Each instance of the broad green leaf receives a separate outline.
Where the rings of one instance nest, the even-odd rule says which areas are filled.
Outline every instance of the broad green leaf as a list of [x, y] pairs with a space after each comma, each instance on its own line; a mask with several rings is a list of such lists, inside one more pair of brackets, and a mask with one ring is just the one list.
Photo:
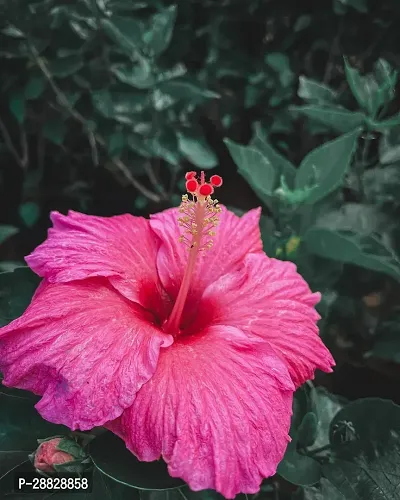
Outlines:
[[151, 63], [146, 58], [140, 58], [137, 63], [129, 66], [119, 64], [111, 67], [111, 70], [121, 82], [132, 86], [139, 89], [146, 89], [152, 87], [156, 83], [156, 79], [153, 73]]
[[336, 415], [331, 424], [330, 435], [330, 441], [334, 452], [330, 463], [323, 466], [323, 474], [348, 500], [398, 500], [399, 494], [400, 460], [399, 462], [400, 444], [399, 440], [400, 432], [400, 407], [390, 401], [376, 398], [369, 398], [356, 401], [347, 405]]
[[129, 149], [142, 156], [148, 158], [152, 156], [152, 152], [149, 146], [147, 141], [139, 134], [131, 133], [126, 136], [126, 142]]
[[192, 104], [199, 104], [209, 99], [220, 98], [219, 94], [203, 87], [198, 82], [186, 77], [183, 77], [163, 82], [157, 85], [158, 92], [169, 97], [172, 101], [174, 103], [181, 101], [186, 101]]
[[27, 100], [36, 99], [41, 96], [45, 88], [46, 84], [44, 77], [40, 76], [32, 76], [28, 81], [25, 87], [24, 91], [24, 95]]
[[101, 19], [101, 25], [105, 32], [113, 41], [131, 57], [134, 57], [138, 49], [142, 48], [143, 43], [142, 40], [143, 34], [145, 29], [143, 23], [132, 18], [117, 16], [113, 16], [109, 19]]
[[317, 104], [313, 105], [297, 106], [290, 106], [291, 110], [302, 113], [310, 119], [316, 122], [324, 125], [336, 131], [344, 133], [349, 132], [363, 125], [366, 119], [365, 115], [363, 113], [350, 111], [344, 108], [337, 106], [324, 106]]
[[11, 272], [0, 273], [0, 326], [7, 324], [22, 314], [29, 304], [35, 290], [39, 284], [40, 278], [33, 273], [28, 267], [20, 267]]
[[176, 13], [177, 9], [176, 5], [172, 5], [155, 14], [150, 20], [147, 30], [143, 34], [143, 40], [146, 45], [147, 51], [153, 56], [157, 56], [166, 50], [170, 43], [176, 18]]
[[[301, 453], [297, 450], [298, 444], [298, 434], [305, 420], [303, 419], [298, 430], [293, 427], [293, 422], [291, 428], [290, 435], [292, 439], [287, 448], [283, 459], [278, 466], [277, 473], [292, 484], [304, 486], [305, 485], [311, 485], [317, 483], [321, 477], [321, 466], [318, 461], [314, 460], [313, 458]], [[304, 418], [308, 418], [307, 414]], [[312, 418], [313, 422], [316, 421]]]
[[400, 114], [398, 114], [391, 117], [381, 121], [372, 120], [368, 120], [368, 125], [369, 125], [371, 129], [379, 131], [386, 131], [384, 130], [389, 129], [400, 126]]
[[253, 147], [240, 145], [226, 138], [224, 141], [240, 173], [263, 201], [268, 203], [275, 186], [275, 173], [274, 168], [270, 161], [259, 151]]
[[24, 96], [22, 92], [16, 91], [11, 95], [9, 103], [9, 107], [11, 112], [19, 124], [23, 124], [25, 117], [25, 100]]
[[322, 477], [318, 485], [310, 486], [306, 486], [298, 490], [294, 496], [292, 500], [346, 500], [346, 499], [335, 486], [326, 479]]
[[307, 101], [314, 101], [317, 103], [331, 103], [335, 101], [337, 97], [337, 95], [335, 91], [325, 84], [309, 78], [303, 75], [300, 75], [299, 80], [299, 85], [297, 93], [299, 97]]
[[166, 128], [160, 131], [150, 142], [150, 146], [153, 151], [155, 156], [162, 158], [172, 165], [178, 166], [180, 162], [181, 158], [181, 154], [179, 150], [178, 139], [176, 135], [172, 130]]
[[315, 440], [317, 435], [318, 425], [318, 418], [315, 413], [310, 411], [305, 415], [297, 433], [297, 442], [300, 447], [307, 447], [312, 446]]
[[127, 449], [125, 443], [114, 434], [110, 432], [106, 432], [93, 440], [90, 444], [89, 449], [89, 453], [97, 469], [107, 476], [122, 484], [135, 488], [143, 490], [167, 490], [177, 488], [186, 484], [180, 479], [174, 478], [168, 475], [167, 465], [161, 460], [150, 462], [141, 462]]
[[307, 199], [307, 203], [315, 203], [334, 191], [342, 185], [344, 177], [350, 166], [353, 154], [356, 149], [360, 130], [357, 129], [350, 133], [328, 142], [310, 152], [301, 163], [297, 171], [295, 182], [295, 188], [299, 189], [314, 188]]
[[296, 174], [296, 167], [291, 162], [278, 152], [271, 146], [263, 135], [260, 127], [258, 125], [255, 130], [255, 134], [252, 139], [250, 145], [259, 151], [269, 162], [273, 167], [277, 178], [283, 175], [289, 188], [293, 187]]
[[27, 227], [32, 227], [37, 221], [40, 215], [40, 208], [36, 203], [32, 202], [26, 202], [19, 206], [19, 213], [22, 219]]
[[395, 92], [398, 76], [398, 72], [393, 70], [390, 64], [384, 59], [380, 58], [376, 63], [374, 69], [374, 74], [375, 78], [378, 83], [379, 87], [378, 94], [378, 102], [379, 107], [383, 105], [392, 101], [395, 96]]
[[290, 67], [290, 61], [287, 55], [281, 52], [274, 52], [266, 55], [265, 59], [266, 63], [278, 73], [280, 82], [283, 88], [288, 88], [294, 81], [295, 77]]
[[61, 145], [64, 141], [65, 136], [67, 132], [67, 127], [65, 123], [60, 116], [56, 118], [48, 119], [44, 124], [42, 130], [43, 135], [49, 140], [58, 145]]
[[326, 228], [313, 226], [307, 231], [304, 238], [309, 251], [323, 257], [337, 261], [354, 265], [386, 274], [400, 281], [400, 259], [388, 245], [376, 234], [363, 235], [353, 231]]
[[49, 70], [52, 76], [59, 78], [64, 78], [68, 76], [72, 75], [77, 72], [83, 67], [84, 63], [82, 58], [80, 54], [72, 55], [54, 60], [49, 66]]
[[178, 146], [180, 151], [191, 163], [197, 167], [206, 169], [213, 168], [218, 164], [217, 156], [208, 144], [203, 136], [192, 132], [178, 132]]
[[331, 421], [339, 411], [343, 408], [346, 403], [345, 399], [330, 393], [323, 387], [318, 387], [311, 390], [310, 395], [312, 402], [313, 408], [317, 417], [318, 423], [314, 443], [309, 448], [310, 451], [326, 446], [329, 442], [329, 430]]
[[19, 229], [13, 226], [9, 225], [0, 225], [0, 244], [1, 244], [9, 238], [19, 232]]
[[374, 118], [377, 112], [386, 99], [380, 90], [380, 87], [373, 74], [369, 74], [362, 76], [359, 71], [351, 66], [346, 58], [344, 58], [345, 70], [347, 80], [353, 94], [360, 106], [368, 112], [370, 116]]

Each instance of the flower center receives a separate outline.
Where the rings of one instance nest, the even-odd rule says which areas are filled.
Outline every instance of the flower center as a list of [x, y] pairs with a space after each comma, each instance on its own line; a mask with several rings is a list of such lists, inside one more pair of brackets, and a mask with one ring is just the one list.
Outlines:
[[186, 187], [188, 194], [183, 195], [179, 211], [183, 215], [178, 218], [178, 222], [184, 231], [178, 240], [182, 243], [187, 246], [189, 254], [181, 285], [172, 311], [169, 317], [163, 326], [164, 332], [177, 336], [179, 333], [179, 327], [184, 307], [188, 294], [192, 277], [195, 269], [195, 265], [200, 255], [211, 248], [213, 243], [212, 238], [215, 234], [214, 228], [218, 225], [221, 209], [218, 204], [218, 200], [210, 198], [214, 191], [214, 187], [220, 187], [223, 181], [221, 177], [217, 175], [211, 176], [210, 181], [206, 183], [204, 172], [201, 172], [200, 179], [198, 179], [195, 172], [188, 172], [185, 177], [186, 179]]

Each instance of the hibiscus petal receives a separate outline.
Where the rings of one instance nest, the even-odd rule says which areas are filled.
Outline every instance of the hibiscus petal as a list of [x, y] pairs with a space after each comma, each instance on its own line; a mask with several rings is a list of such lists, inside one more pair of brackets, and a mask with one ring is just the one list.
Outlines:
[[[262, 244], [259, 227], [260, 209], [251, 210], [240, 218], [221, 205], [220, 223], [216, 229], [216, 235], [213, 239], [213, 247], [203, 256], [199, 256], [192, 282], [190, 295], [199, 297], [206, 286], [221, 276], [231, 271], [240, 264], [244, 257], [249, 253], [262, 251]], [[183, 229], [178, 225], [179, 214], [178, 209], [170, 209], [151, 216], [150, 225], [162, 242], [157, 257], [157, 266], [161, 281], [170, 296], [175, 299], [179, 290], [188, 256], [187, 248], [178, 241]], [[188, 302], [192, 301], [189, 296]]]
[[[335, 362], [319, 336], [316, 322], [320, 317], [314, 308], [320, 299], [320, 293], [312, 293], [307, 283], [296, 271], [296, 266], [292, 263], [269, 258], [264, 253], [245, 257], [243, 268], [221, 278], [207, 288], [202, 298], [197, 314], [198, 318], [213, 324], [225, 324], [234, 326], [249, 334], [257, 336], [267, 341], [280, 357], [286, 362], [292, 379], [297, 386], [314, 377], [315, 369], [331, 372]], [[197, 320], [196, 328], [200, 328]]]
[[167, 464], [170, 475], [184, 479], [194, 491], [210, 488], [218, 491], [227, 498], [232, 498], [240, 492], [254, 493], [259, 490], [262, 479], [273, 475], [282, 458], [289, 440], [288, 433], [291, 416], [293, 385], [285, 365], [278, 357], [267, 350], [265, 344], [255, 339], [250, 340], [237, 328], [213, 326], [194, 336], [180, 338], [173, 346], [161, 352], [156, 372], [149, 382], [140, 390], [134, 403], [115, 421], [106, 426], [124, 439], [128, 448], [142, 461], [154, 461], [162, 455]]
[[171, 345], [173, 338], [163, 333], [152, 323], [153, 317], [139, 306], [125, 299], [103, 278], [93, 278], [66, 284], [48, 284], [44, 282], [25, 313], [19, 318], [0, 330], [0, 371], [4, 372], [4, 385], [28, 390], [43, 396], [36, 407], [43, 417], [50, 421], [66, 425], [72, 429], [88, 430], [118, 416], [134, 401], [137, 392], [151, 377], [155, 371], [161, 347]]
[[143, 307], [158, 311], [162, 311], [161, 294], [156, 266], [157, 242], [147, 220], [140, 217], [135, 217], [128, 214], [110, 217], [91, 216], [71, 211], [66, 216], [56, 212], [51, 213], [53, 228], [49, 229], [48, 238], [25, 259], [28, 265], [39, 275], [51, 283], [59, 283], [99, 276], [108, 277], [113, 286], [126, 297], [141, 304]]

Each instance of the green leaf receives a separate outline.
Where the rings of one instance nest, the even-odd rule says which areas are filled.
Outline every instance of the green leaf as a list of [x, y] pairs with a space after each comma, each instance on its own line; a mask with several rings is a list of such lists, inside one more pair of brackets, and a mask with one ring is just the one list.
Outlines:
[[121, 82], [132, 86], [139, 89], [146, 89], [152, 87], [156, 83], [156, 79], [153, 73], [151, 63], [146, 58], [139, 58], [137, 64], [131, 65], [129, 66], [120, 64], [110, 67], [112, 71]]
[[332, 213], [330, 219], [325, 215], [320, 225], [316, 225], [309, 228], [304, 237], [305, 244], [310, 252], [320, 256], [337, 261], [351, 264], [386, 274], [400, 281], [400, 260], [388, 243], [385, 237], [377, 233], [381, 218], [374, 216], [372, 210], [367, 210], [361, 206], [358, 214], [351, 210], [344, 210], [336, 214]]
[[293, 500], [346, 500], [346, 499], [335, 486], [326, 479], [322, 477], [318, 485], [310, 486], [305, 486], [295, 494]]
[[126, 53], [133, 58], [138, 50], [142, 47], [142, 38], [145, 27], [141, 22], [131, 18], [118, 16], [113, 16], [109, 19], [102, 19], [100, 22], [105, 33]]
[[344, 108], [337, 106], [324, 106], [316, 104], [315, 105], [295, 106], [291, 106], [290, 110], [302, 113], [310, 119], [316, 122], [326, 126], [333, 130], [344, 133], [349, 132], [363, 125], [366, 121], [366, 117], [363, 113], [350, 111]]
[[290, 67], [290, 61], [287, 55], [283, 53], [279, 52], [268, 53], [265, 59], [266, 63], [277, 72], [279, 76], [279, 80], [283, 88], [287, 88], [293, 84], [295, 77]]
[[301, 163], [297, 171], [295, 182], [295, 188], [300, 190], [312, 187], [314, 188], [306, 201], [308, 203], [315, 203], [337, 189], [342, 185], [344, 177], [350, 166], [353, 154], [357, 146], [357, 142], [360, 132], [359, 128], [332, 141], [326, 143], [310, 152]]
[[167, 469], [167, 465], [161, 460], [150, 462], [140, 462], [126, 447], [125, 443], [114, 434], [110, 432], [106, 432], [93, 440], [90, 444], [89, 449], [89, 453], [97, 469], [107, 476], [122, 484], [135, 488], [143, 490], [165, 490], [177, 488], [186, 485], [182, 480], [169, 476]]
[[379, 500], [397, 500], [400, 471], [399, 453], [400, 449], [399, 435], [400, 431], [400, 407], [389, 401], [376, 398], [368, 398], [353, 402], [344, 407], [335, 417], [331, 423], [330, 440], [334, 452], [331, 462], [323, 466], [323, 474], [347, 499], [352, 500], [368, 499]]
[[117, 130], [111, 134], [107, 139], [107, 144], [108, 152], [111, 157], [119, 157], [123, 151], [126, 144], [126, 138], [124, 132], [121, 130]]
[[13, 115], [19, 124], [23, 124], [25, 117], [25, 100], [24, 96], [22, 92], [17, 91], [12, 94], [10, 98], [9, 105], [10, 110]]
[[0, 273], [0, 326], [7, 324], [22, 314], [29, 304], [35, 290], [39, 284], [40, 278], [33, 273], [28, 267], [20, 267], [11, 272]]
[[181, 77], [168, 81], [163, 82], [157, 85], [157, 90], [161, 95], [166, 96], [174, 103], [182, 101], [186, 101], [192, 104], [199, 104], [204, 102], [209, 99], [219, 98], [220, 95], [199, 85], [197, 82], [185, 77]]
[[40, 76], [32, 76], [28, 81], [25, 87], [24, 92], [25, 99], [30, 100], [36, 99], [41, 96], [45, 88], [46, 84], [44, 77]]
[[146, 48], [152, 56], [157, 56], [166, 50], [169, 45], [172, 38], [173, 30], [176, 18], [177, 5], [172, 5], [155, 14], [150, 20], [148, 29], [143, 33], [143, 40], [146, 45]]
[[113, 92], [106, 90], [100, 90], [91, 94], [93, 104], [97, 111], [106, 118], [114, 119], [119, 122], [131, 125], [135, 122], [135, 114], [144, 110], [146, 106], [147, 94], [139, 91], [125, 92]]
[[150, 146], [153, 152], [154, 152], [154, 156], [162, 158], [172, 165], [178, 166], [181, 160], [181, 156], [178, 145], [178, 140], [176, 135], [170, 128], [166, 128], [157, 133], [157, 134], [150, 142]]
[[213, 168], [219, 163], [217, 157], [202, 135], [191, 132], [178, 132], [178, 147], [182, 154], [195, 166], [206, 169]]
[[59, 78], [64, 78], [68, 76], [72, 75], [77, 72], [83, 67], [84, 63], [80, 54], [75, 54], [52, 61], [49, 66], [49, 70], [52, 76]]
[[297, 439], [299, 447], [307, 447], [311, 446], [314, 442], [316, 438], [318, 427], [318, 418], [314, 412], [308, 412], [304, 417], [302, 422], [298, 430], [297, 435]]
[[19, 232], [19, 229], [13, 226], [9, 225], [0, 225], [0, 244], [1, 244], [9, 238]]
[[19, 213], [26, 226], [30, 227], [34, 226], [38, 219], [40, 215], [40, 208], [36, 203], [32, 202], [26, 202], [19, 206]]
[[44, 124], [42, 130], [43, 135], [52, 142], [57, 145], [61, 145], [63, 143], [65, 136], [67, 132], [67, 127], [65, 123], [60, 116], [56, 118], [48, 119]]
[[346, 403], [345, 399], [334, 395], [330, 393], [323, 387], [317, 387], [311, 391], [310, 395], [311, 397], [314, 410], [317, 416], [318, 421], [314, 443], [309, 446], [309, 450], [312, 451], [316, 449], [321, 448], [329, 444], [329, 435], [330, 423], [337, 413], [343, 408]]
[[378, 83], [379, 87], [377, 99], [378, 101], [378, 108], [392, 101], [395, 96], [395, 92], [398, 76], [398, 72], [393, 70], [390, 64], [385, 60], [380, 58], [375, 64], [374, 70], [374, 74], [375, 78]]
[[291, 162], [278, 152], [271, 146], [263, 135], [260, 127], [258, 125], [255, 130], [255, 134], [252, 139], [250, 145], [259, 151], [269, 162], [273, 167], [277, 178], [283, 175], [289, 188], [293, 187], [296, 174], [296, 167]]
[[15, 26], [10, 24], [6, 27], [2, 29], [1, 28], [1, 33], [13, 38], [25, 38], [25, 34], [18, 28]]
[[298, 446], [299, 432], [302, 436], [303, 440], [307, 440], [306, 435], [309, 429], [309, 425], [312, 420], [311, 430], [315, 432], [315, 418], [310, 416], [309, 412], [305, 413], [307, 405], [306, 396], [298, 391], [295, 396], [293, 403], [294, 408], [290, 430], [290, 436], [292, 439], [288, 445], [285, 455], [278, 467], [277, 473], [292, 484], [303, 486], [317, 483], [321, 477], [321, 466], [316, 460], [301, 453], [297, 450]]
[[228, 139], [223, 139], [240, 173], [263, 201], [268, 203], [272, 194], [275, 184], [275, 173], [274, 168], [269, 160], [259, 151], [253, 147], [240, 145]]
[[369, 120], [368, 119], [368, 123], [371, 129], [379, 131], [384, 131], [384, 130], [392, 128], [397, 127], [400, 125], [400, 114], [398, 114], [391, 117], [381, 121]]
[[299, 85], [297, 94], [301, 98], [305, 100], [317, 103], [331, 103], [335, 101], [337, 97], [337, 95], [335, 91], [325, 84], [309, 78], [303, 75], [300, 75], [299, 80]]
[[378, 110], [387, 99], [387, 96], [383, 97], [380, 87], [374, 76], [370, 74], [363, 76], [361, 76], [358, 70], [354, 68], [352, 68], [348, 62], [347, 58], [344, 58], [345, 70], [347, 80], [353, 94], [360, 106], [368, 112], [370, 116], [374, 118]]

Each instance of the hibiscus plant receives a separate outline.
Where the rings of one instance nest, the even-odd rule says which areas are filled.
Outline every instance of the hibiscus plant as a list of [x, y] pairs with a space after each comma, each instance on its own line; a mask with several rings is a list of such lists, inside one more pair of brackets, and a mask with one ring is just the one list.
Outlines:
[[[197, 1], [143, 0], [14, 0], [0, 4], [1, 113], [0, 118], [0, 396], [0, 498], [69, 499], [72, 492], [51, 490], [55, 479], [72, 478], [76, 500], [360, 500], [398, 500], [400, 496], [400, 401], [398, 397], [400, 257], [400, 136], [398, 24], [398, 0], [375, 5], [371, 0], [251, 0]], [[44, 491], [19, 490], [19, 477], [40, 477]]]

